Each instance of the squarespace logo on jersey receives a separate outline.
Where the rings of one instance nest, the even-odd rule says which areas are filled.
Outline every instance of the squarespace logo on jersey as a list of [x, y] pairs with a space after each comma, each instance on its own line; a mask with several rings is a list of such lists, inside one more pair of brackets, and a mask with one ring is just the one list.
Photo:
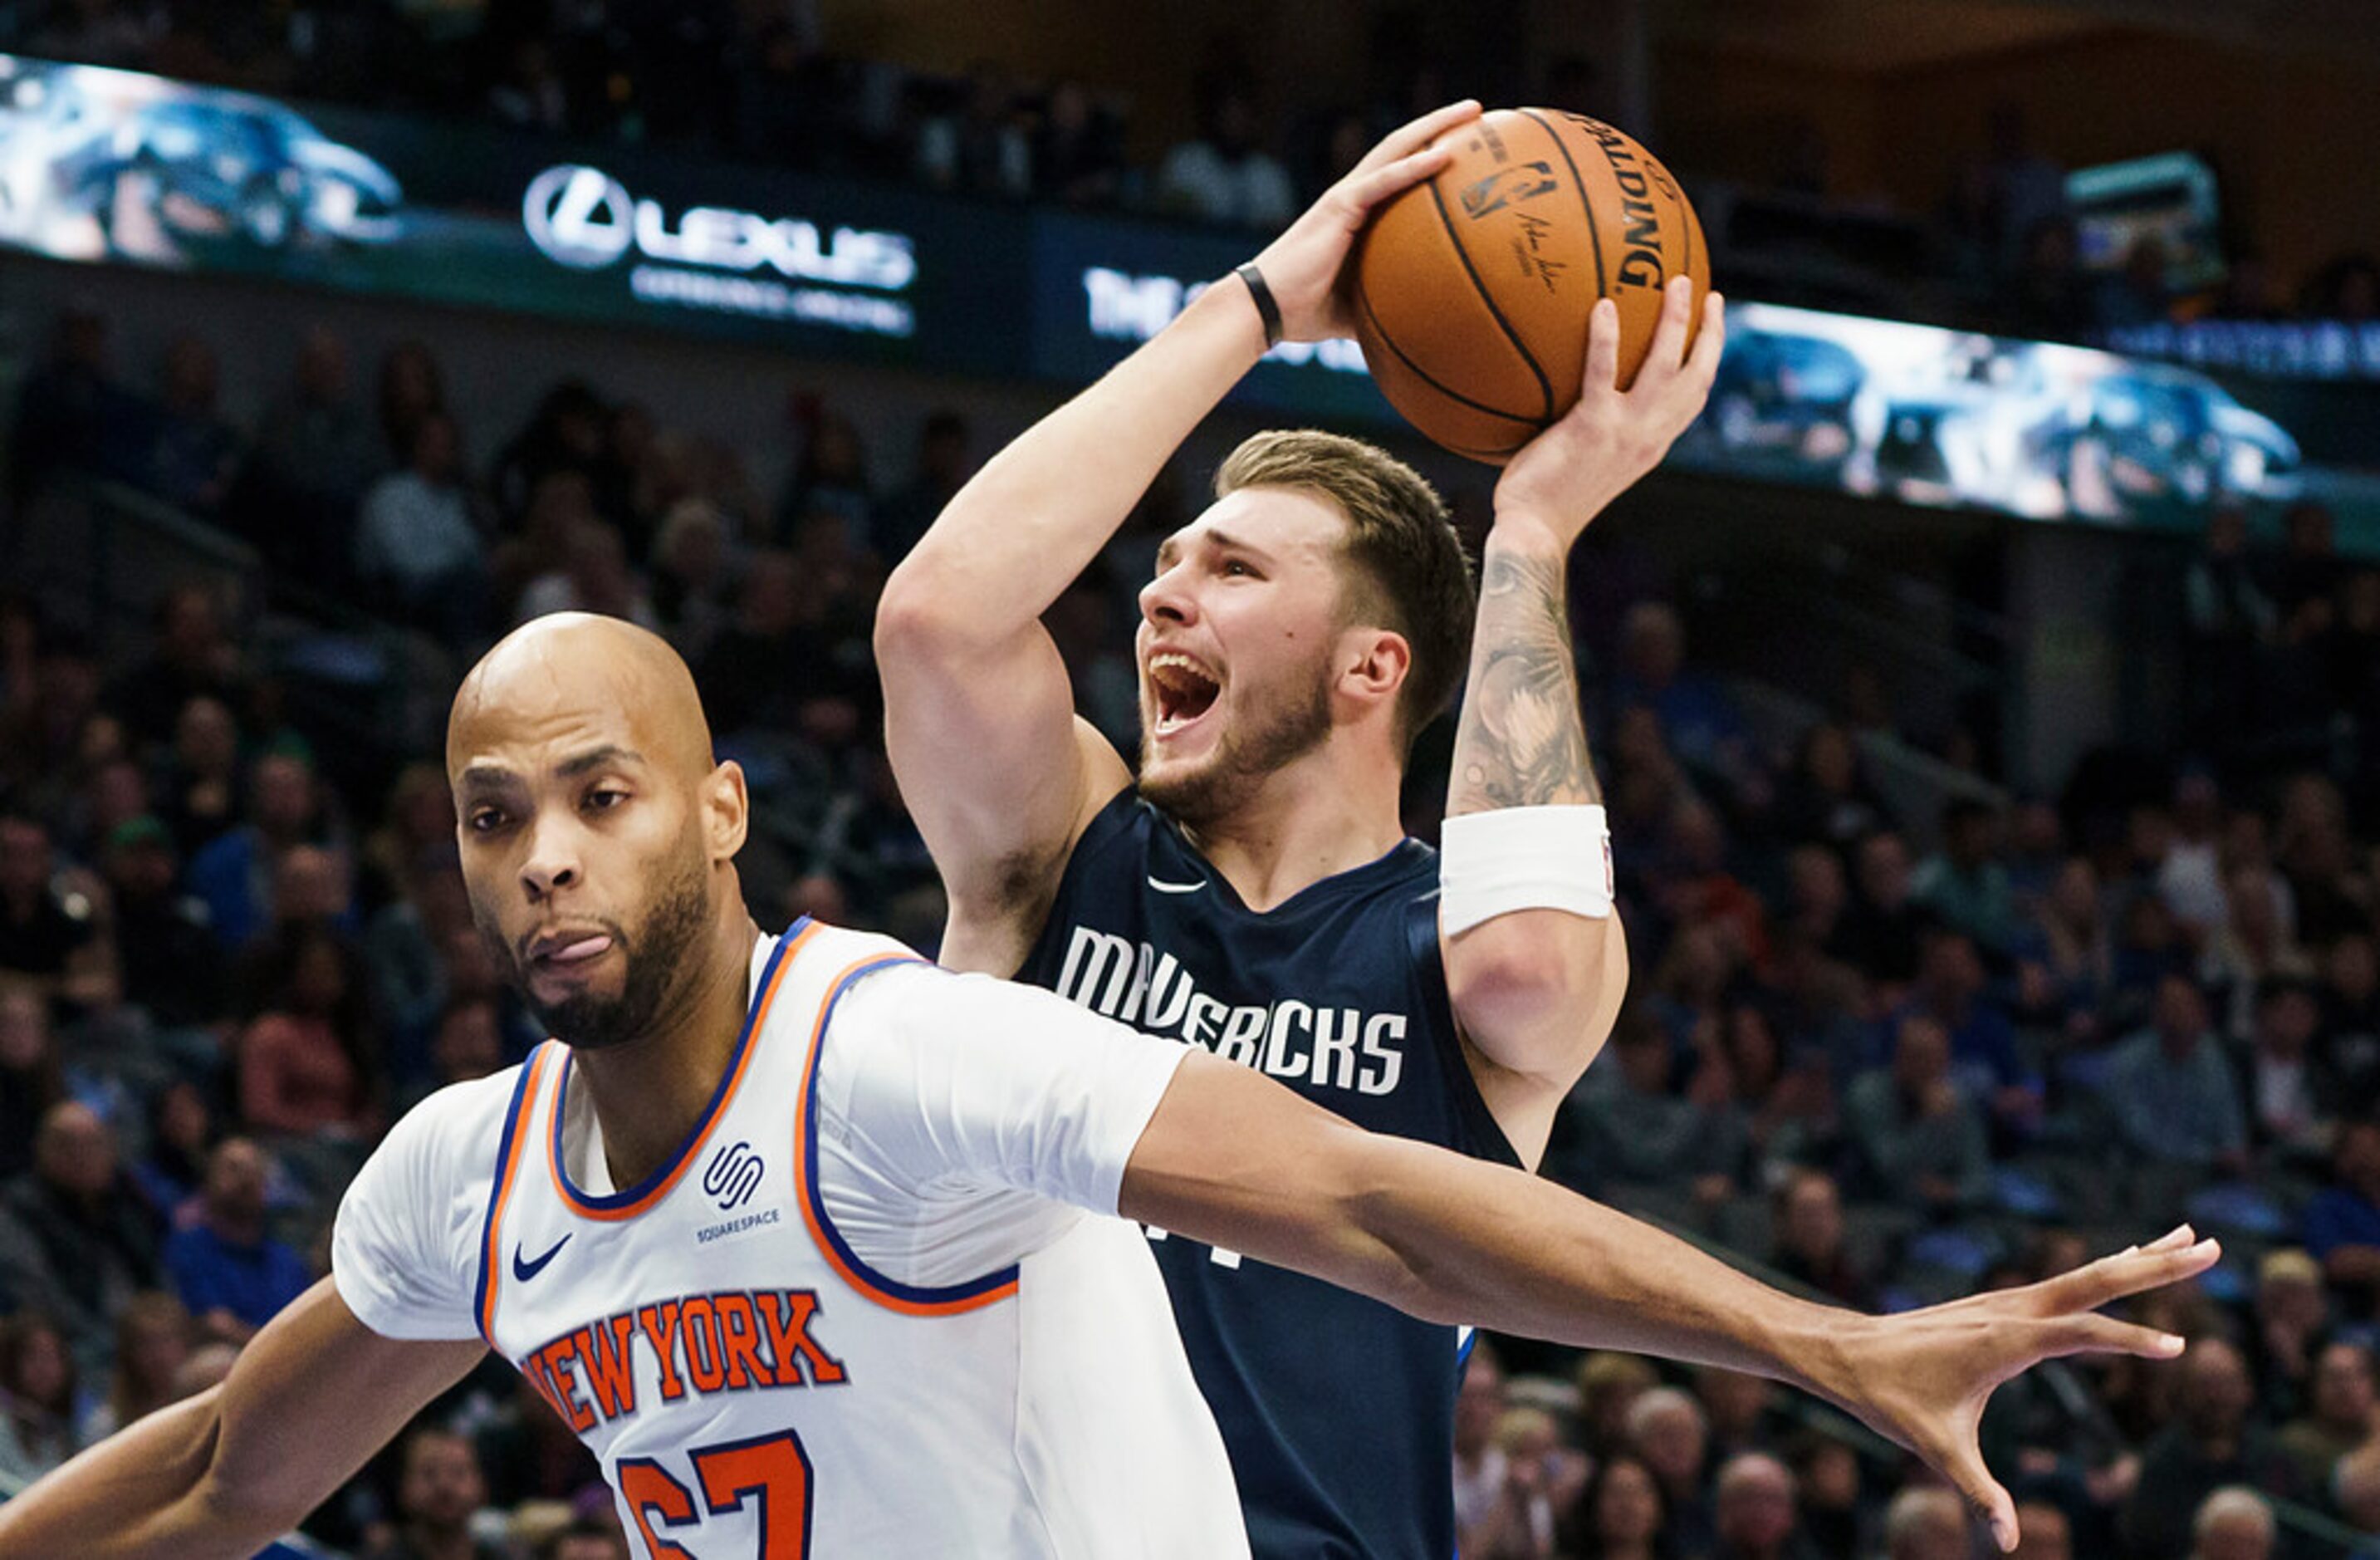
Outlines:
[[545, 169], [528, 183], [523, 201], [523, 223], [529, 239], [548, 258], [573, 270], [594, 272], [630, 259], [629, 289], [638, 301], [905, 338], [915, 331], [915, 310], [901, 297], [918, 273], [912, 239], [904, 233], [821, 225], [798, 217], [773, 217], [729, 207], [696, 205], [673, 214], [658, 201], [636, 196], [620, 180], [594, 166], [565, 164]]

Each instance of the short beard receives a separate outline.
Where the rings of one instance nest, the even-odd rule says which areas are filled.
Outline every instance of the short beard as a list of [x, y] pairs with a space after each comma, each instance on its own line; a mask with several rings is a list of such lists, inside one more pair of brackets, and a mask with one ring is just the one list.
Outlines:
[[1193, 830], [1210, 826], [1245, 806], [1272, 774], [1318, 747], [1329, 736], [1332, 725], [1330, 684], [1318, 664], [1305, 698], [1285, 697], [1281, 704], [1242, 728], [1225, 730], [1211, 756], [1201, 764], [1170, 774], [1149, 777], [1154, 745], [1144, 731], [1139, 795]]
[[531, 994], [516, 954], [492, 932], [492, 920], [480, 920], [481, 933], [500, 967], [513, 969], [515, 989], [545, 1031], [577, 1051], [603, 1050], [648, 1037], [693, 962], [688, 956], [711, 919], [705, 866], [698, 859], [664, 889], [632, 938], [614, 927], [610, 931], [625, 962], [622, 992], [616, 998], [583, 992], [549, 1005]]

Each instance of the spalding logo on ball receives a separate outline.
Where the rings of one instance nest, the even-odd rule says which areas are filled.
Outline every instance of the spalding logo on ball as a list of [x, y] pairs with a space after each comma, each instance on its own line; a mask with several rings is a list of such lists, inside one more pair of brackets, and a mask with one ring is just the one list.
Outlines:
[[1583, 375], [1589, 311], [1600, 297], [1613, 298], [1621, 314], [1620, 384], [1629, 385], [1648, 351], [1668, 279], [1682, 273], [1693, 278], [1695, 330], [1709, 284], [1707, 251], [1696, 215], [1671, 174], [1633, 139], [1600, 121], [1563, 110], [1494, 110], [1452, 133], [1452, 157], [1439, 174], [1378, 207], [1359, 238], [1351, 262], [1351, 291], [1360, 344], [1376, 381], [1393, 406], [1424, 434], [1454, 452], [1499, 465], [1577, 402]]

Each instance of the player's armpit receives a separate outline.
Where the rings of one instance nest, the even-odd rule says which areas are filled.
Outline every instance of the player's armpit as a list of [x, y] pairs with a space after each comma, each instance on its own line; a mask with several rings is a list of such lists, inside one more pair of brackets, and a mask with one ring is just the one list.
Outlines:
[[486, 1351], [479, 1342], [407, 1342], [384, 1338], [362, 1325], [325, 1278], [285, 1310], [252, 1340], [223, 1385], [139, 1421], [83, 1453], [0, 1508], [0, 1555], [76, 1555], [81, 1560], [237, 1560], [287, 1530], [350, 1476], [428, 1403], [468, 1373]]

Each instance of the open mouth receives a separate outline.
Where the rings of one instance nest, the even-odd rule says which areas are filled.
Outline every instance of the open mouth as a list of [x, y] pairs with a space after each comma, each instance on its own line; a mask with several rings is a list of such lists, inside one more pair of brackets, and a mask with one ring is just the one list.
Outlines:
[[1148, 658], [1147, 671], [1157, 712], [1151, 732], [1158, 737], [1169, 736], [1191, 725], [1212, 707], [1220, 692], [1220, 680], [1194, 660], [1177, 652], [1161, 652]]

